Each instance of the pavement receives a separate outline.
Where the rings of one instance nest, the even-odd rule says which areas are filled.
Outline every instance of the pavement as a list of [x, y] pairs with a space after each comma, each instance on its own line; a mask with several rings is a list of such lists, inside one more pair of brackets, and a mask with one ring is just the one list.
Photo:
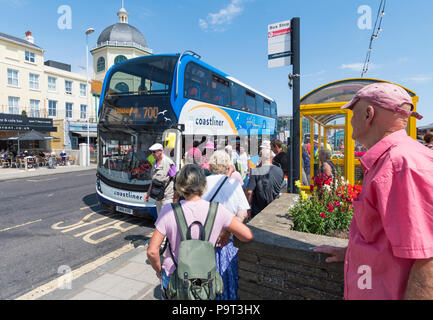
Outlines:
[[[49, 282], [36, 288], [30, 288], [28, 292], [15, 299], [20, 300], [161, 300], [160, 282], [156, 275], [147, 258], [147, 246], [153, 233], [146, 235], [146, 240], [140, 240], [129, 244], [106, 255], [89, 262], [75, 270], [64, 270], [63, 274]], [[43, 168], [31, 169], [0, 168], [0, 181], [19, 179], [26, 179], [43, 176], [65, 173], [95, 170], [97, 166], [93, 164], [89, 167], [71, 166], [59, 166], [54, 169]]]

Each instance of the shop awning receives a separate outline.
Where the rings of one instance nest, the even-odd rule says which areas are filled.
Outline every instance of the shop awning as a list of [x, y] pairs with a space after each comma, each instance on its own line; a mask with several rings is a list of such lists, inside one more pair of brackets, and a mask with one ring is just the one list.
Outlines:
[[[86, 131], [70, 131], [73, 133], [81, 136], [82, 137], [86, 137], [88, 136], [88, 132]], [[91, 131], [89, 133], [89, 137], [94, 138], [98, 137], [97, 136], [97, 132]]]

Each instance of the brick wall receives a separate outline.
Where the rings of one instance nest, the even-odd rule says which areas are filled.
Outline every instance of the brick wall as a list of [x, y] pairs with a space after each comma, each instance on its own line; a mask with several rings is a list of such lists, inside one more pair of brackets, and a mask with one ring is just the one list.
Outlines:
[[284, 300], [297, 299], [342, 299], [344, 291], [343, 263], [326, 263], [325, 259], [328, 255], [315, 253], [310, 250], [314, 247], [323, 244], [342, 247], [347, 246], [347, 240], [292, 231], [293, 224], [286, 216], [289, 207], [296, 202], [297, 195], [289, 194], [283, 194], [280, 198], [273, 202], [252, 220], [248, 224], [254, 234], [255, 239], [249, 243], [243, 243], [235, 239], [235, 244], [239, 249], [239, 295], [242, 300], [254, 299], [273, 300], [280, 299]]

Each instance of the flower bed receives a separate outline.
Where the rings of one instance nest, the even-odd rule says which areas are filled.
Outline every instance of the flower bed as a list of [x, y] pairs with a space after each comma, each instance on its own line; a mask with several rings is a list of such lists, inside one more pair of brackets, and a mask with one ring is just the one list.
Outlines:
[[[294, 223], [294, 230], [302, 232], [346, 238], [353, 215], [352, 201], [361, 193], [362, 187], [359, 185], [352, 185], [347, 182], [341, 177], [331, 178], [324, 174], [314, 177], [314, 185], [310, 187], [312, 195], [308, 196], [304, 191], [300, 191], [300, 196], [297, 204], [288, 211], [291, 219]], [[296, 185], [300, 190], [301, 182], [297, 180]]]

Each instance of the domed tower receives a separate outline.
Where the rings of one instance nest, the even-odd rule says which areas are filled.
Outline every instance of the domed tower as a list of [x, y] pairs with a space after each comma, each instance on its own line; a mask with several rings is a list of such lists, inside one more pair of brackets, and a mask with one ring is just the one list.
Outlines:
[[103, 82], [106, 73], [111, 66], [124, 60], [141, 56], [152, 54], [152, 50], [148, 48], [146, 40], [140, 31], [136, 28], [128, 23], [129, 14], [124, 7], [122, 2], [122, 7], [117, 13], [118, 19], [118, 23], [111, 25], [103, 30], [97, 41], [97, 45], [90, 51], [93, 56], [94, 76], [95, 80]]

